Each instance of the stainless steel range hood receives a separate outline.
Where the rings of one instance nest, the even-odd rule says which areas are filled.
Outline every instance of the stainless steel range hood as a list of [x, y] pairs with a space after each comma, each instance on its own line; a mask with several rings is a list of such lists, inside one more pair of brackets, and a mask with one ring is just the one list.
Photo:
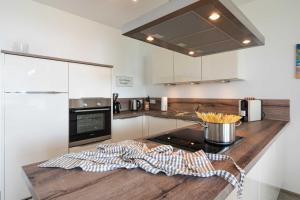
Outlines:
[[173, 0], [168, 3], [145, 15], [127, 24], [123, 28], [123, 35], [149, 43], [181, 53], [195, 57], [228, 51], [264, 45], [264, 37], [236, 6], [229, 0]]

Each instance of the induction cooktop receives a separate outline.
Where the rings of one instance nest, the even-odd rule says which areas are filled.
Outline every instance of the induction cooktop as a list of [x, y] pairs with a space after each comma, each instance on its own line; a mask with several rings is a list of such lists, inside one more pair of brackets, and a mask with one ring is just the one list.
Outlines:
[[201, 150], [202, 150], [207, 153], [222, 153], [228, 150], [233, 145], [238, 143], [242, 141], [243, 137], [236, 136], [236, 141], [230, 145], [221, 145], [209, 143], [205, 141], [204, 135], [204, 131], [202, 130], [197, 130], [188, 128], [184, 128], [186, 129], [183, 129], [172, 131], [166, 134], [157, 136], [150, 138], [148, 138], [148, 140], [159, 143], [173, 146], [177, 148], [189, 151], [194, 152]]

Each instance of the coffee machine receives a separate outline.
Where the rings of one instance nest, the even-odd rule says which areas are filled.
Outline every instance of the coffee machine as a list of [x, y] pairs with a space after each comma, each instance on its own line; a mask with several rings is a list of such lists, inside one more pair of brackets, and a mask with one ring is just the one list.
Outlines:
[[118, 100], [117, 102], [118, 96], [120, 94], [116, 93], [113, 93], [113, 113], [115, 114], [120, 113], [121, 108], [121, 104]]

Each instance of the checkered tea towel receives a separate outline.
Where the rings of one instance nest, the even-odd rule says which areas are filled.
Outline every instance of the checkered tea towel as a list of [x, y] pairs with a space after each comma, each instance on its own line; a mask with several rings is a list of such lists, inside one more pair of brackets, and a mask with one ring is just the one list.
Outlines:
[[[182, 150], [174, 151], [172, 146], [168, 145], [161, 145], [154, 148], [148, 148], [146, 144], [131, 140], [128, 140], [117, 143], [111, 144], [102, 144], [98, 145], [96, 151], [85, 151], [78, 153], [71, 153], [45, 162], [39, 165], [39, 167], [55, 167], [67, 169], [81, 168], [83, 171], [92, 172], [104, 172], [116, 169], [123, 168], [129, 169], [136, 168], [140, 168], [150, 173], [155, 174], [162, 172], [168, 176], [179, 175], [185, 175], [201, 177], [205, 177], [218, 176], [223, 178], [236, 188], [238, 189], [238, 197], [241, 198], [242, 194], [243, 184], [245, 175], [243, 170], [228, 156], [219, 154], [210, 154], [206, 153], [201, 150], [195, 153], [187, 152]], [[240, 172], [241, 175], [239, 180], [232, 174], [224, 170], [215, 170], [210, 161], [213, 160], [230, 160]]]

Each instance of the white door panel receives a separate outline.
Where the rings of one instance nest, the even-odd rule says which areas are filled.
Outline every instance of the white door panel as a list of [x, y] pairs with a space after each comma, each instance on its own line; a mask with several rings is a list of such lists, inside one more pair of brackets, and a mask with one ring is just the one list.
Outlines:
[[193, 125], [197, 124], [197, 122], [191, 121], [181, 120], [177, 120], [177, 128], [181, 128]]
[[113, 142], [118, 142], [124, 140], [128, 140], [142, 138], [143, 136], [143, 118], [142, 116], [140, 117], [124, 119], [119, 119], [113, 120], [112, 125], [112, 136]]
[[155, 84], [170, 83], [174, 82], [174, 67], [173, 52], [169, 50], [164, 49], [160, 47], [152, 47], [151, 56], [149, 66], [151, 66], [152, 70], [152, 83]]
[[169, 119], [153, 117], [149, 117], [149, 136], [151, 136], [159, 134], [164, 132], [167, 131], [171, 130], [176, 129], [176, 119]]
[[68, 63], [56, 61], [41, 59], [10, 55], [5, 55], [4, 78], [4, 86], [6, 92], [27, 91], [49, 91], [64, 92], [68, 92]]
[[201, 81], [201, 58], [197, 58], [188, 56], [180, 53], [175, 52], [174, 55], [174, 82], [184, 82]]
[[111, 98], [111, 90], [112, 70], [109, 68], [94, 66], [80, 64], [70, 63], [69, 66], [69, 96], [74, 99], [77, 98], [100, 97]]
[[232, 52], [228, 52], [211, 55], [205, 56], [202, 57], [202, 80], [205, 81], [217, 80], [230, 79], [241, 78], [239, 77], [238, 64], [238, 56], [237, 52], [233, 51]]
[[25, 184], [24, 178], [22, 175], [22, 166], [36, 162], [43, 161], [68, 152], [68, 95], [63, 93], [59, 94], [5, 94], [5, 196], [7, 200], [14, 199], [20, 199], [31, 196]]

